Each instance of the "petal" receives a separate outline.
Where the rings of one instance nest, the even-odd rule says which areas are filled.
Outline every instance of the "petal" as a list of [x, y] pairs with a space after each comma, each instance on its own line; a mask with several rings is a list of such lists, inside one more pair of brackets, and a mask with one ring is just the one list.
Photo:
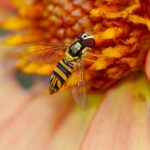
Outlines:
[[149, 49], [146, 56], [145, 66], [145, 70], [147, 78], [150, 80], [150, 49]]
[[8, 12], [8, 10], [11, 11], [9, 10], [14, 9], [14, 7], [10, 2], [9, 0], [4, 0], [6, 1], [0, 0], [1, 7], [7, 9]]
[[[59, 93], [53, 96], [48, 95], [43, 93], [43, 86], [41, 85], [33, 87], [31, 91], [26, 91], [22, 89], [15, 80], [12, 80], [11, 76], [13, 76], [12, 72], [2, 65], [2, 62], [0, 62], [0, 124], [0, 149], [4, 149], [7, 150], [11, 149], [20, 150], [33, 149], [37, 150], [50, 149], [61, 150], [63, 146], [67, 150], [74, 150], [79, 149], [81, 143], [85, 132], [92, 117], [97, 105], [94, 103], [99, 103], [99, 96], [90, 96], [91, 101], [88, 111], [82, 112], [78, 107], [73, 107], [72, 100], [67, 92]], [[93, 101], [94, 98], [96, 102]]]
[[138, 78], [133, 78], [133, 77], [119, 86], [109, 91], [106, 95], [89, 128], [86, 135], [81, 148], [83, 150], [101, 150], [99, 149], [110, 150], [114, 149], [117, 150], [138, 150], [136, 149], [145, 150], [150, 150], [150, 145], [149, 141], [150, 137], [149, 133], [150, 129], [149, 123], [150, 119], [148, 116], [148, 105], [150, 97], [149, 91], [150, 87], [147, 83], [146, 79], [144, 77]]
[[0, 149], [4, 149], [6, 150], [13, 149], [17, 150], [34, 149], [38, 150], [39, 149], [44, 149], [47, 144], [48, 140], [53, 134], [61, 124], [60, 122], [64, 119], [72, 107], [72, 101], [68, 101], [68, 94], [63, 92], [63, 96], [59, 94], [55, 96], [51, 96], [42, 94], [43, 92], [43, 86], [36, 86], [30, 91], [26, 91], [21, 88], [16, 81], [11, 79], [12, 73], [10, 70], [6, 70], [6, 65], [3, 66], [1, 61], [0, 66]]
[[65, 119], [62, 123], [60, 127], [54, 134], [54, 136], [49, 139], [49, 145], [48, 150], [63, 150], [61, 149], [70, 150], [78, 150], [80, 146], [86, 131], [89, 123], [90, 123], [92, 117], [95, 112], [96, 104], [96, 103], [100, 101], [98, 101], [96, 100], [99, 100], [99, 96], [91, 96], [89, 99], [93, 100], [97, 101], [95, 104], [92, 104], [94, 105], [87, 108], [89, 109], [85, 112], [83, 112], [78, 108], [74, 108], [70, 113]]
[[26, 34], [21, 35], [19, 34], [9, 36], [8, 38], [3, 40], [3, 44], [6, 45], [17, 45], [26, 43], [35, 41], [39, 41], [42, 40], [42, 36], [43, 37], [39, 32], [39, 36], [37, 38], [37, 34], [36, 36], [34, 31], [32, 32], [30, 32]]
[[27, 19], [16, 17], [11, 17], [5, 21], [1, 26], [3, 28], [9, 30], [17, 30], [25, 28], [32, 26], [33, 23], [29, 22]]

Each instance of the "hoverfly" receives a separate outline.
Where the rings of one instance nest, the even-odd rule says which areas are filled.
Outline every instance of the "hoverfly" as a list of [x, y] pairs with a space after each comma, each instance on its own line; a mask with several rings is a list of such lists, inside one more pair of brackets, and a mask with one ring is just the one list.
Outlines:
[[[78, 35], [77, 39], [64, 51], [61, 50], [63, 49], [56, 45], [49, 45], [30, 46], [33, 51], [31, 51], [28, 53], [26, 53], [26, 55], [30, 55], [31, 58], [30, 58], [32, 62], [32, 58], [33, 60], [35, 53], [37, 58], [37, 54], [38, 52], [38, 56], [44, 59], [48, 59], [50, 63], [50, 60], [56, 58], [53, 56], [57, 55], [58, 50], [59, 51], [63, 52], [64, 55], [62, 59], [58, 62], [51, 75], [50, 74], [49, 93], [52, 94], [53, 94], [59, 91], [63, 85], [67, 82], [68, 78], [72, 75], [76, 67], [80, 71], [78, 72], [79, 80], [77, 85], [72, 88], [72, 91], [73, 97], [76, 103], [80, 106], [82, 110], [85, 110], [87, 107], [87, 97], [86, 84], [84, 70], [84, 63], [83, 58], [89, 48], [93, 48], [95, 44], [95, 41], [93, 36], [89, 34], [84, 32], [79, 37]], [[45, 55], [44, 57], [42, 56], [43, 52], [44, 51], [45, 51]], [[23, 57], [25, 56], [24, 54]]]

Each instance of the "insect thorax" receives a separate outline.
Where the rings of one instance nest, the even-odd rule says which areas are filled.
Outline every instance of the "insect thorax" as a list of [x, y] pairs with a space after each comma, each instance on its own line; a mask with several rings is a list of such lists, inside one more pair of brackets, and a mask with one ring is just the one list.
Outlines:
[[75, 61], [81, 58], [82, 54], [83, 54], [83, 50], [85, 47], [83, 43], [79, 40], [76, 40], [69, 48], [66, 52], [65, 55], [65, 59], [68, 61]]

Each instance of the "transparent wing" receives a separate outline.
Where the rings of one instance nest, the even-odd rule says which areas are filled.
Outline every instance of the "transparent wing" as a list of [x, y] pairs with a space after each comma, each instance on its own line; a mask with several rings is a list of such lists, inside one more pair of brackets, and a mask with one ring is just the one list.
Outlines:
[[86, 82], [84, 68], [84, 62], [83, 58], [81, 58], [78, 63], [77, 66], [78, 64], [77, 69], [77, 73], [76, 71], [78, 78], [78, 84], [72, 87], [72, 91], [73, 97], [75, 101], [77, 104], [78, 105], [79, 105], [82, 110], [85, 111], [87, 109], [88, 103], [88, 99], [86, 86]]
[[47, 63], [49, 63], [54, 60], [58, 57], [58, 58], [62, 56], [66, 50], [68, 46], [68, 44], [63, 44], [49, 43], [51, 44], [44, 43], [36, 44], [28, 43], [24, 43], [26, 44], [11, 46], [9, 46], [10, 50], [9, 53], [9, 57], [16, 58], [21, 58], [25, 59], [30, 62]]

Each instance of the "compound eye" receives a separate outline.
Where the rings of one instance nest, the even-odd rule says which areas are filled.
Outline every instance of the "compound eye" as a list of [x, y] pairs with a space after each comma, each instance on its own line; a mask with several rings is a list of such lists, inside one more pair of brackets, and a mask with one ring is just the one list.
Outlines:
[[90, 47], [90, 48], [94, 47], [95, 43], [95, 40], [93, 38], [89, 38], [89, 39], [84, 40], [84, 44], [86, 47]]

